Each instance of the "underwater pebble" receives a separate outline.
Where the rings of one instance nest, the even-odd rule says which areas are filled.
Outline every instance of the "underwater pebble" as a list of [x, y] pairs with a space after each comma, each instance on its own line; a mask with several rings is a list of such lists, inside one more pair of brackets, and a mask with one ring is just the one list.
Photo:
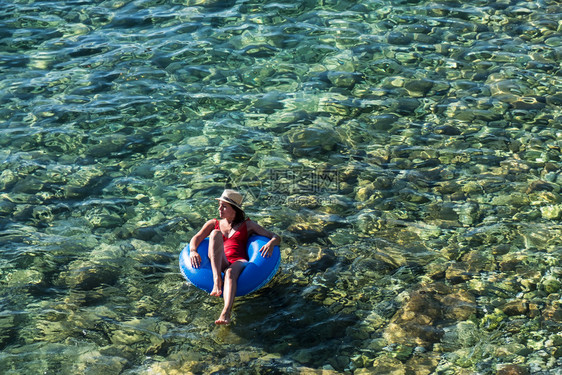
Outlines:
[[408, 44], [412, 42], [412, 35], [408, 34], [404, 34], [399, 32], [390, 32], [387, 37], [388, 43], [396, 45], [404, 45]]
[[545, 292], [549, 294], [556, 293], [560, 292], [562, 289], [562, 283], [558, 277], [551, 275], [547, 275], [540, 281], [540, 285]]
[[411, 96], [418, 97], [424, 96], [431, 90], [433, 86], [433, 82], [429, 80], [414, 80], [406, 83], [404, 87], [408, 92]]

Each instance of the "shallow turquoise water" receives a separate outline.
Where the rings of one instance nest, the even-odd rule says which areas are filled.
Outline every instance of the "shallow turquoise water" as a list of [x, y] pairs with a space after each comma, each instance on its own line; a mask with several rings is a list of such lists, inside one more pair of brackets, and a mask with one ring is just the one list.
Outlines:
[[[562, 5], [556, 1], [344, 1], [267, 2], [265, 1], [0, 1], [0, 328], [0, 373], [64, 373], [72, 374], [305, 373], [494, 373], [515, 366], [535, 374], [560, 374], [562, 366], [561, 233], [561, 117]], [[249, 217], [284, 236], [282, 271], [266, 289], [237, 302], [233, 326], [214, 327], [222, 303], [185, 284], [177, 266], [178, 253], [207, 218], [216, 216], [214, 199], [226, 185], [246, 191]]]

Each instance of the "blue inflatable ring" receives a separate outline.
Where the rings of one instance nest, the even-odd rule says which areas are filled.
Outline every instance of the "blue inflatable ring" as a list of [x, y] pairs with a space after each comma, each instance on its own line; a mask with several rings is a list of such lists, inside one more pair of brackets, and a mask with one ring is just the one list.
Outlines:
[[[249, 259], [248, 263], [239, 277], [238, 282], [236, 296], [241, 296], [249, 294], [259, 289], [267, 284], [275, 275], [279, 269], [281, 257], [279, 247], [275, 246], [274, 250], [271, 256], [266, 258], [261, 255], [259, 251], [262, 246], [271, 240], [265, 236], [252, 235], [248, 240], [247, 250]], [[211, 265], [208, 255], [208, 249], [209, 239], [205, 238], [198, 246], [197, 251], [201, 257], [201, 264], [199, 268], [193, 268], [191, 264], [189, 244], [181, 251], [179, 259], [179, 264], [181, 272], [188, 282], [209, 293], [213, 290], [213, 279]]]

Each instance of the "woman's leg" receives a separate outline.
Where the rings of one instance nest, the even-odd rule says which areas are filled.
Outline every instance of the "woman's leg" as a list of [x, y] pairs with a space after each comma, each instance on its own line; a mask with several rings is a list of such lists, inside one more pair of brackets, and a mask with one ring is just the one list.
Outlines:
[[221, 274], [229, 265], [224, 250], [224, 244], [222, 234], [219, 230], [213, 230], [209, 237], [209, 255], [213, 276], [213, 289], [210, 294], [213, 296], [222, 296], [223, 282]]
[[224, 307], [219, 318], [214, 322], [217, 324], [229, 324], [231, 317], [231, 313], [236, 293], [238, 279], [242, 271], [248, 262], [245, 261], [236, 261], [230, 265], [230, 267], [225, 270], [224, 285]]

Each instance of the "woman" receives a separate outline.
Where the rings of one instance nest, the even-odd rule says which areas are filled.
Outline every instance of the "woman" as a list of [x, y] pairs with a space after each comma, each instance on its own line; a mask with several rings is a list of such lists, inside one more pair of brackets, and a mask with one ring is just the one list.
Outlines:
[[[212, 219], [206, 222], [201, 229], [190, 241], [190, 258], [193, 268], [199, 268], [201, 261], [201, 257], [197, 252], [198, 245], [209, 236], [209, 255], [213, 276], [213, 288], [210, 294], [214, 296], [224, 296], [224, 307], [219, 318], [214, 322], [218, 324], [229, 324], [231, 320], [231, 313], [237, 288], [237, 280], [248, 261], [247, 246], [248, 238], [253, 234], [264, 236], [271, 239], [260, 250], [261, 256], [270, 257], [275, 246], [279, 246], [281, 239], [276, 234], [265, 229], [256, 223], [246, 218], [241, 206], [243, 198], [239, 192], [226, 188], [219, 199], [219, 214], [220, 220]], [[224, 281], [220, 275], [224, 271]]]

